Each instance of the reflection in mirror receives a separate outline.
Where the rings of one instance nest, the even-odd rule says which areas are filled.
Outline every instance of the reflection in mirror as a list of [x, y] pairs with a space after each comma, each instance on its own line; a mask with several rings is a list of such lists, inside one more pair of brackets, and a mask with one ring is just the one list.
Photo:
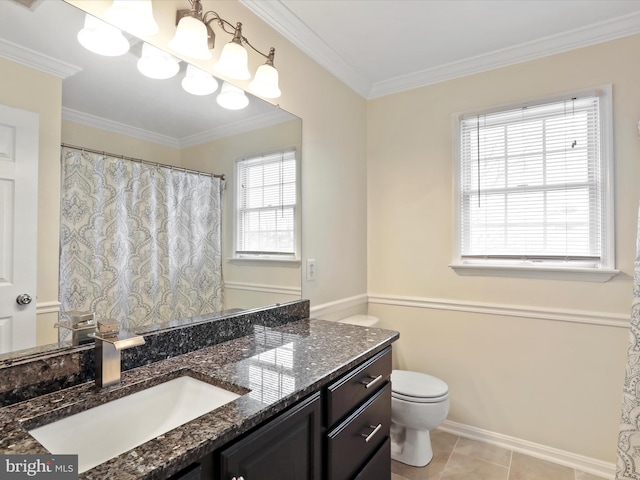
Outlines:
[[[19, 218], [14, 231], [8, 232], [6, 222], [0, 230], [0, 278], [12, 280], [11, 272], [29, 272], [20, 266], [20, 258], [38, 258], [24, 283], [10, 282], [12, 291], [0, 292], [0, 317], [14, 320], [0, 324], [0, 354], [31, 346], [37, 349], [11, 354], [12, 359], [57, 348], [58, 330], [53, 326], [59, 319], [60, 304], [58, 291], [61, 187], [60, 159], [62, 143], [96, 151], [207, 173], [224, 175], [226, 182], [221, 214], [221, 253], [223, 301], [218, 311], [200, 313], [217, 315], [299, 299], [301, 295], [300, 252], [300, 187], [297, 181], [297, 202], [295, 206], [294, 254], [286, 258], [261, 255], [236, 255], [235, 208], [239, 186], [234, 175], [237, 160], [295, 151], [299, 178], [301, 139], [301, 119], [247, 93], [249, 102], [246, 108], [234, 111], [221, 108], [215, 100], [223, 81], [212, 95], [195, 95], [182, 88], [195, 73], [183, 60], [177, 63], [178, 73], [170, 79], [154, 80], [141, 74], [138, 67], [145, 43], [127, 33], [124, 34], [131, 46], [127, 54], [117, 57], [99, 56], [83, 48], [75, 38], [85, 23], [85, 13], [62, 1], [29, 1], [4, 0], [0, 4], [0, 114], [24, 111], [37, 113], [37, 175], [32, 166], [28, 176], [37, 184], [38, 198], [29, 200], [37, 207], [37, 214], [30, 217], [21, 215], [22, 201], [12, 206], [11, 216], [3, 210], [3, 218]], [[30, 221], [37, 230], [37, 251], [24, 252], [14, 234], [29, 230]], [[18, 321], [29, 325], [26, 344], [15, 340], [11, 334], [19, 331]], [[16, 305], [16, 296], [27, 292], [35, 300], [29, 305]], [[153, 323], [146, 326], [150, 332], [167, 327]], [[180, 318], [172, 318], [168, 326], [182, 324]], [[11, 124], [0, 115], [0, 124]], [[0, 175], [0, 189], [5, 184]]]

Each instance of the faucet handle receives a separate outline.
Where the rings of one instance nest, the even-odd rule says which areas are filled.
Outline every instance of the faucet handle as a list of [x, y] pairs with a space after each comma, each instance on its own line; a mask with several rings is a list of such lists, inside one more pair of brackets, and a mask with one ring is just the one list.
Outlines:
[[113, 345], [116, 350], [122, 350], [141, 345], [145, 343], [144, 337], [142, 335], [138, 335], [125, 329], [121, 330], [121, 324], [113, 319], [97, 320], [97, 332], [91, 336], [97, 340], [108, 342]]
[[120, 330], [121, 326], [122, 325], [113, 319], [105, 319], [103, 320], [98, 320], [97, 324], [98, 328], [98, 332], [105, 336], [117, 336]]

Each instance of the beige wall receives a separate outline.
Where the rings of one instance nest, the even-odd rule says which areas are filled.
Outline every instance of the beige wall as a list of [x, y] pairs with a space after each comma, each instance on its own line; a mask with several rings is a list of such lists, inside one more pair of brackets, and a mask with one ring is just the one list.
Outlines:
[[[38, 176], [39, 188], [38, 211], [38, 261], [37, 306], [58, 301], [58, 259], [59, 188], [60, 178], [59, 158], [62, 79], [15, 63], [0, 57], [0, 103], [39, 114], [39, 167]], [[57, 337], [51, 335], [52, 325], [58, 318], [55, 314], [40, 313], [37, 317], [37, 344], [48, 343], [53, 339], [57, 342]]]
[[[385, 326], [400, 330], [401, 337], [396, 350], [396, 367], [434, 373], [451, 385], [451, 411], [448, 420], [614, 463], [628, 332], [623, 323], [630, 313], [640, 173], [637, 122], [640, 115], [640, 62], [640, 35], [376, 99], [368, 103], [368, 290], [373, 299], [368, 311], [381, 317]], [[453, 257], [453, 114], [613, 83], [615, 143], [616, 264], [622, 272], [607, 283], [458, 276], [448, 265]], [[564, 316], [580, 322], [583, 317], [597, 316], [596, 325], [559, 321]], [[504, 309], [522, 310], [525, 314], [511, 317]], [[393, 296], [393, 302], [375, 299], [383, 296]], [[482, 314], [483, 309], [505, 314]], [[418, 307], [406, 306], [414, 299]]]

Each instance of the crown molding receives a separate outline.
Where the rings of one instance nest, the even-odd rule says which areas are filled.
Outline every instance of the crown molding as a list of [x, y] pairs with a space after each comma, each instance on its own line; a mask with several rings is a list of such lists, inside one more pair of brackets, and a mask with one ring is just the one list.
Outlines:
[[239, 0], [242, 4], [259, 17], [315, 61], [361, 96], [367, 98], [373, 84], [367, 79], [311, 29], [284, 4], [279, 0], [272, 1], [254, 0]]
[[406, 75], [375, 83], [370, 92], [369, 98], [375, 98], [457, 78], [536, 59], [613, 40], [627, 36], [640, 33], [640, 12], [639, 12], [548, 37], [458, 61]]
[[180, 148], [190, 147], [219, 139], [278, 124], [291, 120], [292, 115], [279, 109], [257, 116], [248, 119], [226, 124], [206, 131], [179, 139]]
[[115, 133], [132, 137], [177, 149], [181, 148], [180, 141], [175, 138], [135, 127], [82, 112], [63, 107], [62, 110], [62, 119]]
[[82, 70], [80, 67], [67, 63], [40, 53], [9, 41], [0, 38], [0, 56], [15, 62], [38, 70], [62, 79], [72, 76]]
[[62, 119], [100, 129], [154, 143], [178, 149], [194, 146], [230, 136], [278, 124], [291, 120], [291, 115], [279, 109], [274, 111], [245, 120], [227, 124], [204, 132], [181, 138], [177, 138], [160, 134], [75, 110], [63, 106], [62, 111]]
[[631, 14], [600, 22], [537, 40], [423, 70], [409, 74], [374, 83], [368, 80], [350, 65], [333, 49], [308, 27], [279, 0], [275, 0], [267, 2], [258, 0], [240, 0], [240, 2], [322, 66], [364, 98], [371, 99], [420, 87], [552, 55], [640, 33], [640, 12]]

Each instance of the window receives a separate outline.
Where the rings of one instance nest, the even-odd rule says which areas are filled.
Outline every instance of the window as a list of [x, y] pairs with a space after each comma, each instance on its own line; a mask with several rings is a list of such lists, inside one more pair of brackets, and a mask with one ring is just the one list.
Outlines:
[[297, 167], [295, 150], [287, 151], [238, 160], [236, 164], [236, 227], [235, 258], [247, 257], [254, 258], [258, 257], [282, 259], [295, 258], [296, 254], [297, 196]]
[[494, 273], [508, 275], [528, 270], [581, 273], [599, 271], [604, 274], [582, 280], [606, 281], [616, 272], [613, 268], [613, 237], [610, 182], [611, 155], [609, 151], [610, 107], [611, 90], [609, 86], [601, 91], [486, 113], [462, 116], [459, 121], [458, 216], [458, 260], [452, 267], [462, 274], [475, 274], [492, 269]]

